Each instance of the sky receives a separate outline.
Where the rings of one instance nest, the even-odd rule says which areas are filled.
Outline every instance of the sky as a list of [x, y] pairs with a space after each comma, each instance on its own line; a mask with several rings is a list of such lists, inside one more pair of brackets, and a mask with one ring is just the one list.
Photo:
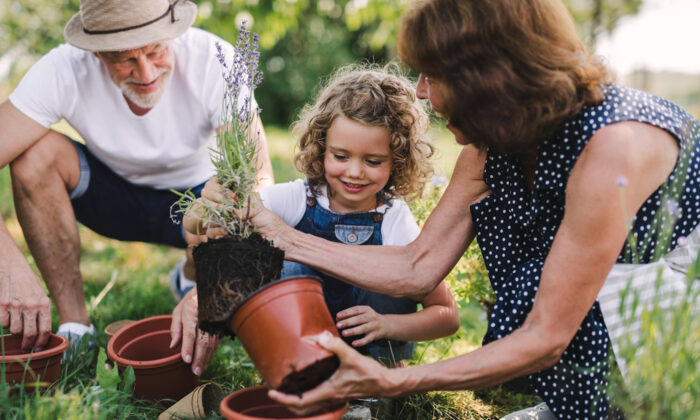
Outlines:
[[700, 0], [645, 0], [638, 15], [622, 18], [611, 35], [601, 35], [596, 48], [596, 53], [605, 57], [608, 63], [620, 76], [640, 68], [656, 71], [666, 70], [700, 75]]

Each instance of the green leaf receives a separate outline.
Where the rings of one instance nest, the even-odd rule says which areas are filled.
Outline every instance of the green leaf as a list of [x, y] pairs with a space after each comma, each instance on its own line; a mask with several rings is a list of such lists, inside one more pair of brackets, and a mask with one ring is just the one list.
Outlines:
[[127, 366], [123, 373], [123, 381], [120, 390], [124, 392], [131, 393], [133, 392], [133, 385], [135, 381], [135, 377], [134, 370], [132, 366]]
[[100, 387], [105, 390], [116, 390], [120, 380], [118, 370], [113, 367], [108, 369], [109, 365], [107, 363], [107, 357], [104, 348], [99, 348], [98, 360], [96, 370], [96, 378]]

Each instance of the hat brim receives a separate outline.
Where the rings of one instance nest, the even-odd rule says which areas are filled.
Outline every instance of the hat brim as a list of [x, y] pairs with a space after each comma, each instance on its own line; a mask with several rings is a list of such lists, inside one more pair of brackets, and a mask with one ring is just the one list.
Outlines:
[[64, 37], [67, 42], [78, 48], [89, 51], [122, 51], [139, 48], [163, 40], [176, 38], [183, 33], [194, 23], [197, 9], [195, 4], [190, 1], [176, 3], [174, 11], [176, 22], [172, 22], [169, 14], [161, 19], [143, 27], [109, 34], [89, 34], [84, 32], [80, 13], [76, 13], [69, 21], [64, 30]]

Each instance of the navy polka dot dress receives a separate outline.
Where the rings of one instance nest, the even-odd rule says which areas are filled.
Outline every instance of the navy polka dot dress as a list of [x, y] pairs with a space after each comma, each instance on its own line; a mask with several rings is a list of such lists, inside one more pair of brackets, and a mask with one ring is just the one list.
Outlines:
[[[510, 155], [488, 152], [484, 173], [485, 180], [493, 193], [470, 208], [477, 230], [477, 237], [497, 299], [483, 344], [502, 338], [520, 327], [531, 309], [538, 286], [543, 266], [564, 213], [566, 185], [570, 173], [583, 149], [595, 131], [610, 123], [631, 120], [644, 122], [667, 130], [679, 140], [680, 148], [679, 160], [668, 181], [646, 200], [637, 214], [633, 225], [636, 247], [626, 244], [617, 262], [649, 262], [675, 247], [679, 237], [687, 236], [700, 222], [700, 201], [697, 194], [700, 184], [700, 145], [697, 120], [677, 106], [665, 100], [642, 92], [612, 84], [606, 86], [604, 102], [595, 107], [585, 108], [565, 123], [560, 132], [543, 142], [538, 148], [535, 180], [532, 192], [528, 192], [518, 161]], [[558, 363], [551, 368], [529, 376], [530, 383], [559, 419], [607, 418], [609, 405], [605, 394], [606, 376], [609, 371], [609, 336], [597, 301], [589, 311], [578, 331]], [[658, 234], [658, 226], [670, 221], [674, 223], [670, 237]]]

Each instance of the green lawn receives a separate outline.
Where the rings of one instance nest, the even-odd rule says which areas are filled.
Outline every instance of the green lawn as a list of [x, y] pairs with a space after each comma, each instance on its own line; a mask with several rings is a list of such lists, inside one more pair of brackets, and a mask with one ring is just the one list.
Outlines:
[[[98, 331], [97, 348], [76, 356], [63, 366], [63, 378], [54, 391], [45, 395], [9, 395], [7, 387], [0, 385], [0, 418], [14, 419], [25, 418], [156, 418], [159, 411], [152, 406], [138, 401], [128, 394], [96, 380], [98, 349], [107, 347], [103, 330], [106, 325], [119, 319], [139, 319], [149, 316], [170, 313], [175, 305], [167, 286], [169, 271], [182, 256], [182, 251], [141, 243], [124, 243], [102, 237], [81, 226], [82, 263], [81, 267], [90, 316]], [[439, 392], [411, 397], [400, 401], [394, 415], [379, 414], [379, 418], [422, 419], [459, 418], [492, 419], [537, 401], [531, 394], [520, 394], [518, 386], [511, 385], [478, 392]], [[485, 330], [485, 314], [474, 298], [460, 301], [462, 326], [457, 334], [451, 337], [418, 345], [414, 363], [427, 363], [466, 352], [478, 347]], [[261, 379], [238, 342], [226, 338], [203, 374], [203, 380], [217, 382], [227, 392], [261, 383]], [[294, 142], [284, 128], [266, 127], [277, 183], [299, 177], [291, 162], [294, 151]], [[450, 285], [460, 298], [477, 296], [468, 278], [473, 277], [486, 281], [478, 250], [472, 247], [450, 279]], [[19, 225], [14, 215], [8, 167], [0, 170], [0, 210], [11, 233], [30, 262], [34, 265], [23, 239]], [[438, 172], [448, 177], [460, 148], [444, 130], [435, 129], [439, 154]], [[424, 220], [439, 195], [439, 191], [434, 191], [424, 200], [412, 205], [418, 217]], [[98, 303], [96, 298], [112, 279], [116, 279], [113, 286]], [[54, 312], [53, 327], [57, 329], [57, 318]], [[218, 418], [218, 413], [212, 413], [212, 418]]]

